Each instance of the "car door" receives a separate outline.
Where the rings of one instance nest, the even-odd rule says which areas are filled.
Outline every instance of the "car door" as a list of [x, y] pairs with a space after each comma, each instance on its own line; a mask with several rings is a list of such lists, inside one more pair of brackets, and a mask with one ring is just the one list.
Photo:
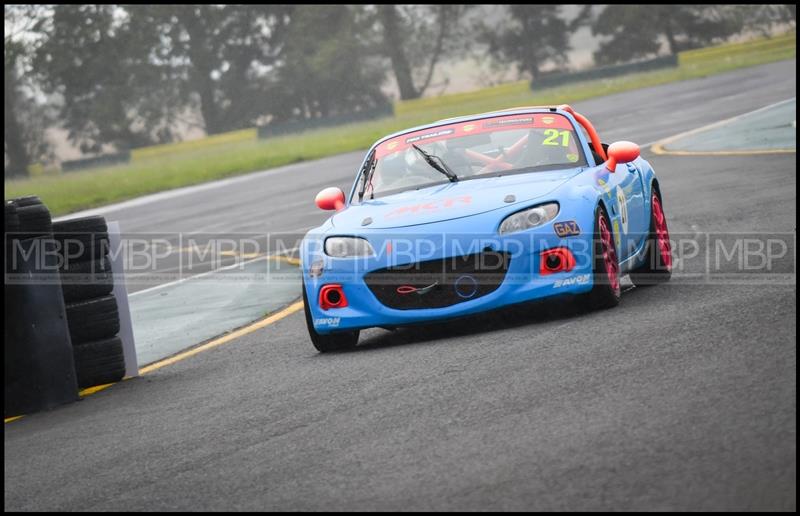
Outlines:
[[611, 211], [610, 216], [621, 262], [632, 256], [643, 243], [649, 228], [648, 220], [645, 213], [644, 192], [643, 180], [641, 171], [635, 162], [624, 164], [618, 164], [614, 173], [609, 173], [607, 181], [608, 191], [611, 198]]

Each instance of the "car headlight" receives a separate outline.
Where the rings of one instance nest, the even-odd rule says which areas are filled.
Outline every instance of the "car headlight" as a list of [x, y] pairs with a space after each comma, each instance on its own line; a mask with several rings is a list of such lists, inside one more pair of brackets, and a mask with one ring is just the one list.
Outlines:
[[499, 231], [500, 234], [507, 234], [525, 230], [540, 226], [554, 219], [558, 213], [559, 209], [558, 203], [547, 203], [523, 210], [513, 214], [504, 219], [500, 226]]
[[325, 240], [325, 253], [330, 256], [335, 257], [350, 257], [371, 256], [375, 254], [371, 245], [366, 239], [354, 237], [330, 237]]

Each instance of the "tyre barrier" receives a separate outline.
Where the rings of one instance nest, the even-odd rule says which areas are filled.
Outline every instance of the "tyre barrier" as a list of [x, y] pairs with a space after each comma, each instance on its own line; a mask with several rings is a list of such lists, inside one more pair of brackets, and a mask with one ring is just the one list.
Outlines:
[[48, 409], [78, 399], [78, 388], [72, 347], [66, 321], [66, 310], [60, 283], [53, 280], [51, 271], [56, 270], [58, 257], [53, 251], [56, 245], [52, 237], [52, 225], [49, 212], [37, 197], [27, 197], [5, 202], [5, 262], [4, 301], [5, 309], [4, 340], [5, 396], [4, 413], [6, 417]]
[[87, 217], [54, 223], [45, 205], [35, 195], [5, 201], [5, 232], [6, 256], [4, 297], [5, 305], [5, 418], [52, 408], [79, 399], [78, 389], [120, 381], [125, 373], [125, 362], [120, 330], [120, 313], [114, 292], [114, 276], [109, 255], [109, 236], [104, 217]]

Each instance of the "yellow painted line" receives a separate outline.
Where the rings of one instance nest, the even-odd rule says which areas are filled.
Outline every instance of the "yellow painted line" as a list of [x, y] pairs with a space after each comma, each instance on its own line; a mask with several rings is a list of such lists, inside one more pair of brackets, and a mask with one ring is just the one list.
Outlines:
[[795, 154], [797, 149], [760, 149], [746, 150], [724, 151], [676, 151], [666, 149], [660, 142], [651, 146], [650, 151], [658, 155], [689, 156], [737, 156], [760, 155], [791, 154]]
[[291, 265], [299, 266], [300, 264], [300, 259], [298, 258], [289, 257], [285, 256], [271, 256], [271, 258], [280, 261], [282, 261]]
[[658, 155], [695, 156], [726, 156], [749, 155], [772, 154], [785, 154], [796, 153], [796, 149], [769, 149], [747, 150], [723, 151], [675, 151], [667, 149], [665, 146], [680, 139], [711, 129], [723, 126], [730, 123], [752, 114], [763, 111], [794, 101], [795, 97], [771, 104], [755, 110], [722, 120], [697, 128], [670, 136], [657, 142], [650, 147], [650, 151]]
[[300, 259], [281, 255], [267, 255], [264, 253], [255, 252], [251, 253], [240, 253], [236, 251], [221, 251], [218, 256], [228, 256], [237, 257], [245, 259], [251, 259], [261, 257], [265, 257], [269, 259], [281, 261], [298, 266], [300, 265]]
[[221, 251], [218, 256], [229, 256], [238, 257], [246, 259], [254, 258], [265, 255], [263, 253], [254, 252], [250, 253], [240, 253], [236, 251]]
[[217, 347], [254, 332], [272, 324], [302, 309], [303, 305], [303, 301], [297, 301], [280, 311], [252, 324], [206, 343], [202, 345], [154, 363], [145, 366], [139, 370], [139, 375], [144, 375], [169, 365], [173, 364], [200, 353]]
[[[203, 352], [217, 347], [247, 335], [281, 320], [290, 315], [302, 309], [303, 309], [303, 301], [297, 301], [283, 309], [249, 325], [199, 346], [165, 359], [148, 365], [143, 367], [139, 370], [139, 375], [144, 375], [169, 365], [171, 365]], [[79, 392], [79, 397], [85, 397], [108, 388], [116, 383], [110, 383], [84, 389]], [[6, 424], [24, 417], [22, 415], [6, 418], [4, 419]]]
[[107, 383], [109, 384], [104, 384], [87, 388], [79, 391], [79, 396], [82, 397], [88, 396], [95, 393], [103, 390], [115, 384], [113, 383]]

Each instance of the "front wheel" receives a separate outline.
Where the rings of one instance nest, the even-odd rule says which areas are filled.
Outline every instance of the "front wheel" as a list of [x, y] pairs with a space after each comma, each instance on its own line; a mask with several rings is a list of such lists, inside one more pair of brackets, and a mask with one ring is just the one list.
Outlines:
[[324, 335], [317, 333], [314, 327], [304, 282], [302, 286], [305, 317], [310, 338], [315, 348], [321, 353], [350, 350], [356, 347], [359, 337], [359, 331], [345, 331]]
[[672, 253], [670, 239], [666, 219], [660, 197], [657, 191], [653, 188], [651, 203], [651, 220], [649, 234], [646, 244], [646, 250], [645, 263], [637, 269], [631, 272], [629, 276], [632, 282], [638, 287], [651, 285], [668, 281], [671, 277], [672, 265]]
[[595, 212], [595, 222], [592, 246], [593, 280], [594, 287], [585, 297], [587, 307], [593, 309], [602, 309], [614, 307], [619, 304], [621, 294], [619, 266], [613, 235], [607, 215], [602, 207], [598, 206]]

